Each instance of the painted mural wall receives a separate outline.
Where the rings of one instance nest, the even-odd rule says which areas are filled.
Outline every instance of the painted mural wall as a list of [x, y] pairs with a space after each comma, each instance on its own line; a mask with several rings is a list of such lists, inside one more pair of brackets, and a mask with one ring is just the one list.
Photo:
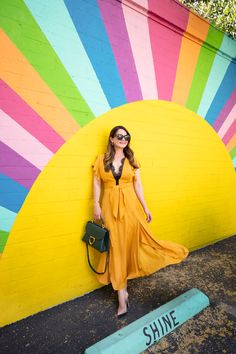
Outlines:
[[235, 234], [236, 230], [236, 42], [184, 7], [174, 0], [49, 0], [1, 0], [0, 13], [0, 237], [0, 326], [4, 325], [81, 295], [100, 286], [87, 266], [85, 249], [81, 239], [85, 222], [92, 217], [92, 164], [97, 154], [104, 151], [108, 134], [113, 125], [123, 124], [131, 131], [132, 139], [131, 145], [140, 160], [145, 195], [154, 217], [151, 227], [156, 237], [183, 243], [191, 250]]

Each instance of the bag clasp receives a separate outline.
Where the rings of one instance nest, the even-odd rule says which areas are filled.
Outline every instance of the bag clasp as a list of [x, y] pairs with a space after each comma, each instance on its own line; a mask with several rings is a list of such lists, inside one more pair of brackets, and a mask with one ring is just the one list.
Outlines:
[[89, 236], [89, 240], [88, 240], [90, 245], [93, 245], [95, 243], [96, 239], [95, 237], [91, 236]]

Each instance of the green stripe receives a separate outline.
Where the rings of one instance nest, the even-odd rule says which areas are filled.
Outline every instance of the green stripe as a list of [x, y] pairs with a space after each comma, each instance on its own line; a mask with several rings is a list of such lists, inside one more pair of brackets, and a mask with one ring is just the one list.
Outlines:
[[215, 48], [219, 48], [223, 40], [224, 33], [217, 30], [214, 27], [210, 26], [206, 40], [203, 44], [201, 48], [193, 79], [186, 105], [186, 107], [196, 112], [197, 112], [205, 88], [216, 54]]
[[236, 146], [234, 146], [234, 148], [230, 151], [230, 155], [232, 159], [236, 156]]
[[8, 237], [9, 233], [5, 231], [0, 230], [0, 253], [4, 251], [3, 250], [6, 244]]
[[45, 36], [22, 0], [1, 0], [0, 13], [0, 25], [6, 33], [25, 57], [39, 74], [40, 76], [51, 89], [61, 102], [67, 109], [75, 120], [82, 126], [91, 120], [94, 116], [90, 109], [62, 64]]

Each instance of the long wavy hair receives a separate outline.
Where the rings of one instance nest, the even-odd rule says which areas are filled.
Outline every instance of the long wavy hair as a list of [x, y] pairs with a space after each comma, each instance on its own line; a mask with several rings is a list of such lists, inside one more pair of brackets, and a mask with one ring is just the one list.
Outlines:
[[[109, 171], [111, 167], [111, 162], [112, 164], [115, 154], [115, 149], [110, 139], [111, 137], [114, 138], [118, 130], [121, 129], [125, 130], [126, 132], [130, 137], [130, 139], [131, 141], [131, 136], [127, 129], [123, 126], [119, 125], [121, 126], [116, 126], [111, 130], [108, 141], [107, 150], [105, 154], [104, 155], [104, 161], [103, 159], [104, 164], [104, 168], [107, 173]], [[128, 160], [131, 166], [136, 169], [139, 168], [134, 159], [134, 153], [132, 149], [130, 148], [130, 140], [129, 142], [124, 149], [124, 154], [125, 156]]]

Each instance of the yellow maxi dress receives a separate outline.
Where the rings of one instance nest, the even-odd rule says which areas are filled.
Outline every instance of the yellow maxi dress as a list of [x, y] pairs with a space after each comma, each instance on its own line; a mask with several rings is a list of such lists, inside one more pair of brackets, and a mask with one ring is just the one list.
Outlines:
[[[141, 204], [135, 192], [133, 181], [136, 179], [135, 170], [130, 164], [127, 158], [125, 158], [122, 167], [122, 173], [117, 185], [117, 183], [111, 170], [108, 172], [105, 171], [103, 162], [104, 154], [100, 154], [96, 159], [93, 165], [93, 169], [94, 173], [103, 184], [103, 192], [101, 204], [102, 213], [105, 226], [110, 230], [110, 245], [108, 266], [105, 274], [101, 275], [96, 275], [100, 283], [107, 284], [111, 283], [114, 290], [119, 290], [125, 287], [127, 280], [150, 274], [168, 265], [179, 263], [188, 256], [188, 248], [170, 241], [162, 240], [156, 240], [149, 227]], [[97, 270], [101, 273], [105, 268], [106, 254], [102, 253], [100, 258]], [[136, 161], [139, 167], [141, 165]]]

